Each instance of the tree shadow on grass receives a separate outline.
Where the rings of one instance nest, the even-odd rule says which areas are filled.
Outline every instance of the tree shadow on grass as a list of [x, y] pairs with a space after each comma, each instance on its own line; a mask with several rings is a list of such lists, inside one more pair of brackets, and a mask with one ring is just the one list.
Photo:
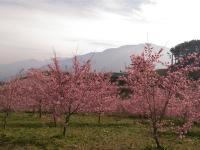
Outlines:
[[35, 136], [31, 137], [22, 137], [24, 136], [19, 137], [15, 138], [17, 137], [8, 136], [4, 134], [0, 134], [0, 147], [5, 147], [9, 146], [9, 148], [22, 147], [28, 145], [34, 146], [38, 148], [39, 149], [48, 149], [49, 144], [52, 148], [57, 149], [58, 147], [62, 147], [62, 145], [59, 145], [54, 142], [54, 139], [58, 137], [56, 136], [55, 136], [44, 138], [41, 139]]
[[166, 147], [156, 148], [158, 147], [152, 146], [148, 146], [143, 149], [145, 150], [168, 150], [168, 148]]
[[70, 123], [71, 127], [76, 127], [74, 128], [79, 127], [90, 127], [88, 128], [100, 127], [101, 129], [101, 127], [105, 128], [116, 127], [116, 128], [121, 127], [129, 127], [134, 126], [132, 124], [122, 123], [116, 123], [118, 124], [112, 123], [99, 123], [101, 124], [97, 123], [71, 123], [71, 125]]
[[178, 135], [177, 134], [176, 132], [170, 131], [166, 131], [161, 133], [160, 133], [163, 137], [171, 139], [176, 139]]
[[7, 126], [7, 127], [14, 128], [36, 128], [51, 127], [55, 127], [54, 123], [52, 122], [46, 123], [32, 122], [10, 122], [12, 123], [8, 123]]
[[[97, 123], [87, 123], [71, 122], [70, 125], [72, 127], [78, 128], [79, 127], [84, 127], [82, 128], [87, 127], [92, 128], [97, 127], [101, 128], [101, 127], [105, 128], [109, 128], [111, 127], [115, 128], [126, 127], [132, 127], [133, 125], [134, 124], [122, 123], [99, 123], [101, 124]], [[40, 128], [45, 128], [47, 127], [54, 128], [55, 126], [56, 125], [52, 122], [45, 123], [33, 122], [10, 122], [12, 123], [8, 123], [7, 127], [10, 128], [31, 128], [35, 129]], [[63, 127], [63, 126], [62, 122], [61, 124], [58, 124], [57, 127]]]
[[189, 132], [188, 132], [187, 136], [194, 138], [200, 139], [200, 132], [195, 131], [191, 131]]
[[1, 134], [0, 137], [0, 146], [5, 144], [5, 145], [9, 144], [12, 139], [11, 137], [7, 137], [5, 134]]

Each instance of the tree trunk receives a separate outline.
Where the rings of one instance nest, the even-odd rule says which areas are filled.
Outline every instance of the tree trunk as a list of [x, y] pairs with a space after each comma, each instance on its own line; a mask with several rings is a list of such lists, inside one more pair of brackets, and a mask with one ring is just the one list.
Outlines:
[[8, 112], [5, 112], [4, 121], [3, 125], [3, 129], [6, 129], [7, 121], [8, 116]]
[[36, 117], [37, 117], [37, 111], [35, 107], [33, 109], [33, 116]]
[[160, 144], [158, 135], [158, 131], [155, 123], [153, 123], [153, 137], [156, 143], [157, 148], [158, 150], [162, 150], [162, 146]]
[[145, 122], [145, 118], [144, 115], [139, 115], [141, 125], [142, 124], [146, 123]]
[[65, 118], [64, 126], [63, 131], [63, 136], [65, 137], [66, 136], [66, 132], [67, 128], [69, 125], [70, 115], [68, 113]]
[[39, 111], [39, 118], [43, 117], [42, 116], [42, 107], [41, 102], [40, 100]]
[[98, 116], [98, 124], [102, 123], [101, 122], [101, 113], [99, 113]]
[[57, 120], [55, 115], [53, 115], [54, 125], [56, 128], [57, 126]]
[[43, 117], [42, 116], [42, 112], [40, 110], [39, 112], [39, 118]]

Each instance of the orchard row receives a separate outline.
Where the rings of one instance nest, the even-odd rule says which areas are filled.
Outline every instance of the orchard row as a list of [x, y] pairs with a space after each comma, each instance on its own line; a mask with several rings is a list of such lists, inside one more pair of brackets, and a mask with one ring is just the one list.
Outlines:
[[[51, 113], [56, 127], [57, 119], [64, 115], [65, 117], [63, 129], [63, 135], [65, 135], [72, 115], [76, 113], [96, 113], [99, 117], [99, 123], [101, 114], [106, 113], [113, 113], [124, 112], [144, 118], [148, 118], [151, 122], [152, 134], [158, 148], [160, 148], [159, 133], [161, 129], [171, 126], [171, 130], [175, 130], [182, 137], [191, 128], [194, 123], [198, 123], [200, 120], [200, 83], [199, 79], [192, 79], [191, 74], [200, 72], [200, 57], [196, 54], [192, 54], [181, 60], [176, 65], [167, 65], [167, 74], [162, 76], [157, 73], [155, 67], [157, 63], [162, 63], [159, 61], [162, 51], [161, 49], [158, 53], [153, 52], [153, 48], [149, 45], [146, 45], [143, 54], [138, 56], [134, 55], [131, 56], [131, 65], [126, 70], [126, 75], [121, 77], [115, 82], [111, 82], [111, 73], [96, 72], [91, 69], [90, 59], [84, 63], [80, 63], [76, 57], [73, 58], [72, 68], [66, 71], [62, 69], [55, 55], [52, 64], [48, 65], [48, 69], [31, 69], [24, 76], [19, 76], [12, 80], [6, 82], [0, 86], [0, 109], [5, 115], [3, 122], [4, 129], [6, 128], [7, 120], [9, 113], [14, 111], [18, 112], [33, 111], [38, 113], [40, 118], [44, 112]], [[130, 92], [129, 98], [125, 99], [122, 99], [118, 91], [122, 88], [128, 88]], [[165, 118], [176, 118], [182, 120], [182, 124], [177, 126]], [[118, 84], [118, 80], [124, 82], [123, 87]]]

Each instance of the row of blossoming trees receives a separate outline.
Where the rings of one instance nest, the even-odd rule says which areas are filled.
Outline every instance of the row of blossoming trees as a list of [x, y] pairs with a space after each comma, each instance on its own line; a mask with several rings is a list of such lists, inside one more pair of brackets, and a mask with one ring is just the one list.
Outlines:
[[[73, 65], [71, 69], [67, 71], [63, 70], [55, 56], [52, 62], [45, 71], [40, 69], [31, 69], [26, 75], [7, 82], [0, 87], [0, 109], [4, 114], [3, 125], [6, 129], [7, 119], [10, 112], [17, 111], [23, 112], [26, 111], [31, 111], [38, 112], [40, 118], [44, 112], [51, 113], [56, 127], [57, 119], [64, 115], [63, 135], [65, 135], [72, 115], [76, 113], [97, 113], [99, 122], [102, 113], [116, 113], [123, 109], [127, 113], [149, 119], [152, 131], [152, 134], [158, 148], [160, 148], [159, 134], [161, 133], [161, 129], [171, 126], [182, 136], [191, 128], [194, 123], [198, 123], [200, 120], [200, 80], [191, 78], [191, 74], [200, 70], [200, 60], [199, 55], [193, 54], [184, 59], [179, 61], [179, 63], [168, 67], [166, 75], [162, 76], [157, 73], [155, 67], [158, 62], [162, 52], [162, 49], [157, 53], [153, 52], [153, 48], [147, 44], [143, 53], [139, 56], [131, 55], [131, 64], [127, 69], [127, 75], [118, 79], [126, 82], [125, 83], [124, 87], [129, 89], [131, 92], [131, 96], [126, 100], [121, 100], [119, 94], [119, 86], [115, 83], [111, 83], [111, 73], [99, 73], [92, 71], [89, 60], [82, 65], [75, 56], [73, 60]], [[182, 124], [177, 127], [173, 123], [169, 118], [175, 118], [181, 120]]]
[[53, 63], [49, 65], [47, 70], [33, 69], [29, 70], [25, 76], [20, 76], [13, 80], [6, 82], [0, 89], [0, 108], [5, 114], [3, 124], [4, 128], [6, 128], [7, 120], [9, 113], [15, 111], [23, 112], [26, 111], [38, 112], [40, 118], [44, 112], [51, 113], [56, 127], [57, 119], [64, 115], [65, 117], [63, 130], [63, 134], [66, 135], [66, 129], [69, 123], [71, 116], [76, 113], [97, 113], [99, 117], [99, 123], [100, 121], [100, 117], [102, 113], [110, 112], [114, 112], [117, 102], [117, 87], [110, 82], [111, 75], [108, 73], [96, 73], [91, 70], [90, 61], [85, 62], [82, 66], [75, 56], [73, 60], [73, 65], [71, 69], [67, 72], [62, 69], [56, 57], [53, 58]]

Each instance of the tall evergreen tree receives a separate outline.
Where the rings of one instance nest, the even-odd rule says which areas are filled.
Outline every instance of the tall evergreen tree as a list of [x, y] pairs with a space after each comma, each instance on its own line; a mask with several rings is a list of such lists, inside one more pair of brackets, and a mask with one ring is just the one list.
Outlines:
[[174, 64], [178, 62], [179, 62], [180, 59], [184, 58], [190, 54], [194, 53], [195, 52], [199, 54], [200, 54], [200, 40], [192, 40], [190, 41], [184, 42], [179, 44], [174, 47], [173, 46], [170, 50], [172, 54], [172, 63]]

